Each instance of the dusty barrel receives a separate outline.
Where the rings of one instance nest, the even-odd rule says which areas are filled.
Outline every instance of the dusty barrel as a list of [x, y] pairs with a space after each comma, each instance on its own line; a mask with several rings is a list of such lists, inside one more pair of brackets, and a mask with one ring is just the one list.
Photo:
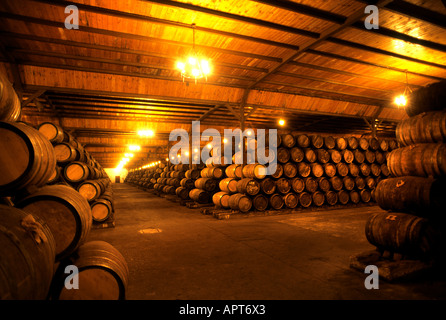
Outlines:
[[319, 186], [317, 181], [315, 178], [311, 177], [308, 177], [304, 179], [305, 185], [305, 190], [309, 192], [309, 193], [313, 193], [316, 192]]
[[90, 169], [85, 163], [77, 161], [73, 161], [65, 166], [63, 170], [63, 175], [66, 181], [74, 183], [76, 183], [84, 181], [90, 178], [91, 173]]
[[280, 179], [276, 180], [276, 188], [280, 193], [285, 194], [289, 192], [291, 188], [291, 185], [289, 180], [285, 178], [278, 178]]
[[409, 96], [407, 105], [405, 107], [406, 113], [411, 117], [427, 111], [438, 111], [446, 109], [446, 79], [438, 82], [430, 84], [415, 91]]
[[337, 139], [336, 137], [336, 149], [341, 150], [343, 150], [347, 148], [347, 143], [346, 139], [342, 137], [338, 137]]
[[337, 169], [335, 164], [331, 163], [327, 163], [323, 165], [324, 173], [327, 177], [332, 177], [336, 175], [337, 173]]
[[344, 190], [340, 190], [336, 192], [338, 193], [337, 194], [338, 202], [339, 203], [343, 205], [347, 204], [350, 200], [350, 197], [349, 192], [348, 192]]
[[311, 167], [308, 163], [304, 162], [299, 162], [297, 166], [299, 176], [302, 177], [308, 177], [311, 173]]
[[238, 180], [234, 178], [226, 178], [221, 180], [220, 179], [219, 186], [220, 190], [225, 192], [228, 193], [236, 193], [237, 191], [237, 182]]
[[260, 191], [260, 184], [257, 180], [250, 178], [244, 178], [242, 179], [237, 181], [236, 188], [238, 193], [245, 194], [249, 194], [247, 195], [253, 196], [259, 193]]
[[218, 167], [207, 167], [201, 170], [201, 177], [204, 178], [211, 178], [218, 179], [222, 178], [224, 174], [224, 170], [222, 168]]
[[310, 163], [311, 171], [312, 176], [317, 177], [315, 178], [320, 177], [324, 175], [324, 167], [319, 163]]
[[90, 205], [82, 195], [74, 189], [70, 187], [62, 185], [49, 185], [41, 188], [36, 192], [19, 201], [16, 206], [36, 216], [46, 223], [50, 229], [54, 237], [56, 245], [56, 259], [59, 260], [66, 257], [71, 254], [84, 242], [90, 231], [92, 223], [92, 215]]
[[355, 204], [359, 203], [361, 200], [359, 192], [356, 190], [352, 190], [350, 191], [346, 191], [349, 192], [350, 201]]
[[341, 151], [334, 149], [330, 149], [332, 150], [328, 150], [329, 154], [330, 154], [330, 158], [331, 162], [335, 163], [336, 164], [342, 161], [343, 158], [342, 157]]
[[430, 254], [436, 245], [436, 233], [430, 223], [425, 219], [411, 214], [394, 212], [385, 213], [381, 212], [370, 215], [366, 223], [365, 230], [367, 240], [378, 249], [401, 253], [408, 255], [413, 255], [417, 256]]
[[284, 134], [282, 135], [281, 136], [281, 142], [282, 146], [286, 147], [287, 148], [293, 148], [296, 143], [296, 141], [293, 135], [289, 134]]
[[402, 121], [396, 126], [396, 138], [402, 146], [405, 146], [422, 143], [442, 143], [446, 142], [446, 111], [436, 111], [432, 112], [425, 112], [418, 115]]
[[283, 164], [284, 175], [288, 178], [294, 178], [297, 174], [298, 169], [296, 164], [291, 162], [290, 162]]
[[365, 152], [364, 150], [365, 161], [370, 164], [374, 163], [376, 159], [376, 154], [375, 152], [377, 151], [366, 150]]
[[218, 181], [214, 179], [210, 178], [200, 178], [196, 180], [195, 181], [195, 188], [202, 189], [208, 192], [212, 192], [215, 191], [218, 185]]
[[261, 179], [265, 178], [266, 174], [266, 168], [264, 165], [260, 164], [248, 164], [243, 166], [242, 171], [244, 179], [245, 178], [252, 178]]
[[350, 175], [353, 177], [359, 176], [360, 172], [359, 166], [357, 164], [351, 163], [349, 164], [348, 165], [349, 176]]
[[325, 197], [327, 204], [332, 205], [334, 205], [338, 203], [338, 193], [337, 193], [334, 191], [328, 190], [330, 191], [325, 192]]
[[284, 201], [282, 195], [277, 193], [275, 193], [269, 197], [269, 204], [272, 208], [277, 210], [281, 209], [284, 205]]
[[339, 191], [343, 189], [343, 182], [342, 178], [338, 176], [334, 176], [329, 179], [332, 189]]
[[365, 159], [365, 151], [362, 151], [357, 149], [353, 151], [354, 159], [355, 162], [359, 164], [364, 163]]
[[0, 300], [46, 300], [54, 272], [55, 254], [55, 241], [51, 231], [47, 224], [37, 217], [20, 209], [0, 204]]
[[296, 162], [300, 162], [304, 160], [304, 156], [305, 156], [303, 149], [299, 147], [293, 147], [290, 151], [290, 157], [292, 161]]
[[191, 179], [195, 180], [199, 178], [200, 176], [200, 172], [201, 174], [200, 170], [196, 169], [190, 169], [185, 172], [185, 177]]
[[336, 170], [339, 176], [343, 177], [348, 175], [349, 171], [348, 165], [346, 163], [342, 162], [336, 164]]
[[199, 189], [197, 188], [195, 189], [190, 190], [189, 195], [190, 198], [196, 202], [200, 204], [210, 203], [211, 197], [209, 193], [202, 189]]
[[303, 179], [296, 177], [297, 178], [293, 178], [291, 181], [292, 190], [297, 193], [300, 193], [304, 191], [305, 189], [305, 182]]
[[180, 186], [190, 190], [191, 188], [192, 190], [195, 186], [195, 180], [190, 178], [184, 178], [180, 180]]
[[374, 151], [378, 150], [380, 146], [379, 140], [377, 138], [371, 137], [373, 138], [369, 138], [369, 149], [373, 150]]
[[242, 176], [242, 166], [238, 164], [232, 164], [225, 168], [225, 170], [226, 176], [232, 178], [241, 178]]
[[31, 127], [21, 123], [7, 122], [0, 122], [0, 150], [2, 150], [0, 157], [0, 195], [14, 195], [17, 191], [28, 187], [34, 185], [39, 187], [45, 184], [53, 173], [56, 165], [56, 159], [53, 147], [49, 141], [38, 131]]
[[308, 163], [313, 163], [317, 161], [317, 156], [315, 150], [310, 148], [305, 148], [304, 151], [304, 157], [305, 161], [310, 162]]
[[420, 144], [399, 148], [392, 151], [388, 154], [387, 161], [387, 165], [391, 174], [395, 176], [430, 176], [437, 177], [446, 175], [446, 144], [441, 144], [430, 143], [426, 144]]
[[323, 177], [318, 177], [320, 178], [316, 178], [316, 181], [318, 185], [319, 190], [323, 191], [324, 192], [328, 192], [326, 191], [330, 190], [331, 186], [330, 182], [327, 178]]
[[370, 202], [372, 197], [371, 194], [370, 190], [364, 189], [359, 191], [360, 197], [362, 202], [366, 203]]
[[255, 210], [259, 211], [263, 211], [267, 209], [269, 203], [268, 199], [265, 195], [261, 194], [258, 194], [252, 198], [252, 203]]
[[216, 193], [212, 196], [212, 200], [215, 205], [219, 208], [225, 208], [225, 209], [229, 208], [229, 200], [230, 194], [226, 192], [222, 191]]
[[359, 166], [360, 171], [363, 176], [369, 176], [371, 172], [371, 168], [370, 165], [369, 165], [365, 163], [361, 163]]
[[[341, 151], [342, 159], [345, 163], [352, 163], [355, 159], [354, 153], [350, 150], [349, 149], [345, 149]], [[354, 152], [357, 152], [359, 150], [354, 150]]]
[[365, 189], [366, 185], [365, 179], [364, 178], [360, 176], [356, 176], [354, 179], [354, 184], [356, 187], [356, 188], [360, 190]]
[[312, 194], [312, 201], [314, 205], [318, 206], [322, 206], [324, 204], [325, 200], [325, 194], [323, 192], [317, 191]]
[[291, 209], [296, 208], [299, 202], [299, 199], [297, 195], [293, 193], [288, 193], [284, 195], [283, 194], [283, 198], [284, 204], [286, 207]]
[[388, 178], [380, 181], [377, 185], [374, 192], [375, 200], [380, 207], [385, 210], [390, 210], [411, 213], [417, 213], [423, 215], [431, 213], [438, 214], [443, 211], [446, 206], [446, 201], [445, 197], [446, 191], [446, 184], [442, 179], [438, 179], [410, 176]]
[[109, 200], [105, 199], [96, 199], [91, 205], [91, 212], [93, 221], [98, 222], [102, 222], [107, 220], [111, 215], [113, 210], [112, 205], [112, 204]]
[[375, 179], [375, 178], [368, 176], [369, 177], [365, 177], [366, 188], [367, 187], [369, 189], [374, 189], [376, 187], [377, 183]]
[[358, 141], [359, 143], [359, 149], [363, 150], [364, 151], [368, 149], [369, 147], [369, 140], [367, 138], [361, 137], [361, 139], [360, 137]]
[[42, 133], [52, 144], [62, 143], [65, 137], [64, 136], [63, 130], [60, 126], [55, 124], [51, 122], [44, 122], [38, 125], [38, 131]]
[[318, 135], [311, 135], [310, 138], [310, 146], [313, 148], [319, 149], [323, 147], [324, 143], [324, 140], [322, 136]]
[[0, 72], [0, 121], [10, 121], [12, 122], [20, 120], [21, 110], [21, 104], [16, 92], [6, 76], [3, 72]]
[[272, 177], [277, 179], [281, 177], [283, 174], [283, 166], [279, 163], [277, 163], [276, 166], [276, 171], [272, 174], [271, 175]]
[[177, 196], [178, 197], [183, 200], [187, 200], [189, 197], [189, 191], [192, 189], [185, 187], [179, 187], [175, 189], [175, 193]]
[[[294, 137], [295, 137], [296, 145], [302, 148], [305, 148], [310, 146], [310, 138], [305, 134], [295, 134]], [[283, 144], [283, 141], [282, 142]]]
[[330, 160], [330, 154], [327, 150], [323, 149], [318, 149], [314, 152], [316, 152], [317, 160], [320, 164], [324, 164], [329, 162]]
[[123, 255], [114, 246], [109, 243], [104, 241], [97, 240], [87, 242], [80, 247], [76, 254], [71, 257], [69, 263], [78, 267], [78, 282], [79, 284], [77, 289], [67, 289], [63, 284], [64, 278], [66, 274], [60, 280], [60, 290], [57, 299], [62, 300], [125, 300], [128, 286], [129, 275], [129, 271], [127, 263]]
[[248, 212], [252, 207], [252, 202], [251, 198], [241, 193], [238, 193], [230, 195], [228, 202], [230, 208], [234, 210], [238, 210], [242, 212]]
[[350, 150], [354, 150], [358, 148], [359, 147], [359, 143], [357, 138], [353, 136], [351, 136], [347, 138], [347, 146]]
[[290, 149], [282, 147], [281, 147], [277, 149], [277, 161], [281, 163], [287, 163], [290, 159], [291, 155], [290, 153]]
[[328, 149], [326, 150], [333, 149], [336, 147], [336, 141], [334, 137], [332, 136], [325, 136], [324, 139], [324, 148]]

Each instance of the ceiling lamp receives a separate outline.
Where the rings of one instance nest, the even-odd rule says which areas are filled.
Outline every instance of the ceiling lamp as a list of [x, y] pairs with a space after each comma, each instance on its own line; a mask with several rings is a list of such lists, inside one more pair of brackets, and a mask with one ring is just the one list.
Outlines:
[[278, 122], [280, 126], [284, 126], [285, 124], [285, 120], [281, 118], [281, 120], [280, 118]]
[[407, 104], [407, 98], [410, 93], [412, 93], [412, 91], [410, 87], [409, 86], [408, 82], [407, 69], [406, 71], [406, 84], [404, 90], [404, 92], [396, 97], [395, 96], [394, 102], [398, 107], [398, 108], [402, 107], [404, 108]]
[[205, 59], [199, 57], [195, 49], [195, 24], [192, 24], [193, 34], [193, 49], [192, 55], [188, 57], [183, 60], [177, 62], [177, 67], [181, 72], [182, 79], [195, 79], [195, 84], [198, 79], [204, 78], [207, 82], [207, 77], [210, 73], [210, 66], [209, 62]]

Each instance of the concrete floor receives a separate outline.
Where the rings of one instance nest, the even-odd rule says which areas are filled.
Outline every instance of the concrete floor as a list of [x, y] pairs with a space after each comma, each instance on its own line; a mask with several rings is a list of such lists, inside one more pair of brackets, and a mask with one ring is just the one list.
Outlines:
[[104, 240], [115, 246], [126, 258], [130, 273], [127, 296], [128, 300], [319, 300], [407, 300], [446, 299], [446, 277], [440, 273], [434, 273], [397, 283], [390, 283], [380, 279], [379, 289], [367, 290], [364, 285], [366, 274], [349, 267], [350, 256], [375, 248], [367, 242], [364, 233], [365, 221], [370, 214], [380, 210], [377, 206], [323, 211], [218, 220], [209, 215], [202, 214], [199, 209], [190, 209], [127, 184], [114, 184], [116, 227], [92, 230], [88, 240]]

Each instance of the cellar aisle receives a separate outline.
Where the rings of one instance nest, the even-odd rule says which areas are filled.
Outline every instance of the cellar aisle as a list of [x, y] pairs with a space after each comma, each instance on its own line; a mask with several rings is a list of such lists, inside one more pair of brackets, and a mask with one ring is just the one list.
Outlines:
[[334, 299], [341, 300], [384, 299], [388, 300], [411, 299], [446, 299], [446, 276], [430, 273], [424, 276], [398, 283], [390, 283], [380, 280], [379, 289], [367, 290], [364, 285], [366, 274], [348, 267], [350, 256], [373, 249], [364, 236], [365, 221], [370, 214], [382, 209], [375, 206], [259, 217], [235, 218], [220, 220], [201, 214], [199, 209], [190, 209], [127, 184], [113, 184], [116, 212], [116, 228], [93, 229], [87, 240], [104, 240], [116, 247], [124, 256], [130, 268], [127, 300], [256, 300]]

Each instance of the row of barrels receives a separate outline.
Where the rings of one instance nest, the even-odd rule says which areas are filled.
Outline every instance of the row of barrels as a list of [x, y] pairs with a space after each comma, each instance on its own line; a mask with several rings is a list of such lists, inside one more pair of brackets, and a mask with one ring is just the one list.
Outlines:
[[387, 165], [393, 177], [379, 182], [374, 192], [374, 196], [378, 205], [387, 212], [376, 214], [369, 219], [366, 226], [367, 240], [381, 250], [402, 253], [408, 256], [419, 257], [435, 256], [440, 252], [444, 252], [446, 235], [446, 220], [443, 214], [446, 207], [446, 201], [444, 197], [446, 190], [446, 111], [432, 111], [418, 114], [400, 122], [396, 129], [396, 136], [402, 148], [392, 151], [387, 158]]
[[21, 117], [21, 103], [19, 97], [14, 89], [12, 84], [7, 77], [6, 74], [0, 71], [0, 121], [12, 121], [10, 122], [18, 121]]

